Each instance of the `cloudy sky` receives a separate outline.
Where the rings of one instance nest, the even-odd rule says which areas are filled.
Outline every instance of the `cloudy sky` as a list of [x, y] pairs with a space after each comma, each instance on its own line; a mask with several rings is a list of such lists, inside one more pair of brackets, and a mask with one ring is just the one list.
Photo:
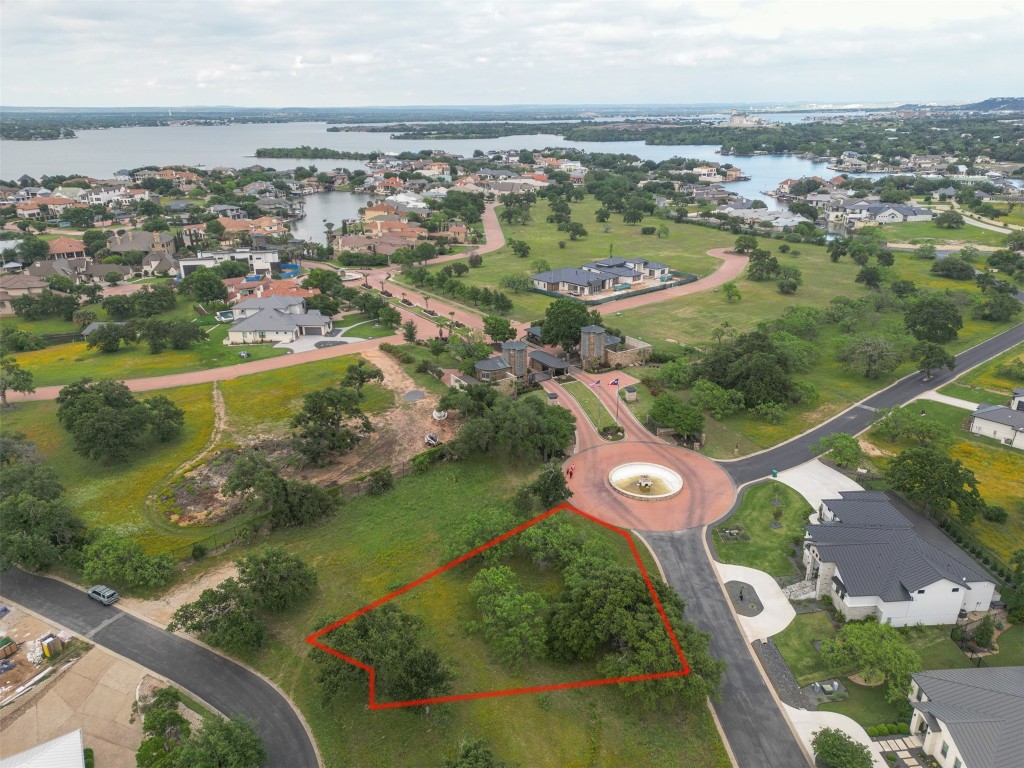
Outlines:
[[0, 0], [0, 104], [16, 106], [182, 106], [186, 105], [291, 106], [662, 103], [771, 101], [856, 102], [965, 102], [992, 96], [1024, 95], [1024, 1], [943, 2], [939, 0], [744, 0], [740, 1], [552, 0], [334, 0], [325, 3], [306, 0]]

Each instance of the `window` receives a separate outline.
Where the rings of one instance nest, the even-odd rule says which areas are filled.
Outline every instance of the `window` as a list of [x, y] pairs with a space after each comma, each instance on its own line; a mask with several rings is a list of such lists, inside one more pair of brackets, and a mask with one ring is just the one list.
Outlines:
[[918, 591], [917, 589], [917, 594], [925, 594], [925, 590], [923, 589], [919, 589]]
[[917, 701], [922, 701], [924, 696], [923, 691], [922, 689], [918, 688], [916, 697]]
[[963, 764], [961, 759], [960, 758], [956, 758], [954, 764], [954, 768], [963, 768]]
[[941, 749], [941, 756], [946, 757], [948, 753], [949, 747], [948, 748], [948, 743], [944, 742], [943, 743]]
[[952, 592], [955, 593], [960, 591], [960, 588], [958, 587], [954, 587], [953, 589], [952, 587]]

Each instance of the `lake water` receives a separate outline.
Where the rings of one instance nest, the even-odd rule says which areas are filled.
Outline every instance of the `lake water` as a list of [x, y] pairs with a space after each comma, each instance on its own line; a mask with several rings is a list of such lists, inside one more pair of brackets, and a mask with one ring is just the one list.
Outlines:
[[[26, 174], [38, 178], [47, 174], [75, 174], [108, 179], [119, 169], [153, 165], [184, 165], [244, 167], [257, 163], [280, 169], [312, 164], [321, 169], [344, 167], [353, 170], [366, 167], [361, 162], [346, 160], [315, 160], [255, 159], [255, 150], [260, 147], [317, 146], [359, 152], [395, 152], [437, 149], [468, 156], [478, 149], [483, 151], [512, 148], [538, 150], [547, 147], [572, 147], [593, 152], [632, 154], [644, 160], [660, 161], [676, 156], [731, 163], [742, 168], [751, 181], [732, 183], [727, 187], [747, 197], [764, 199], [774, 208], [775, 201], [762, 195], [784, 179], [815, 175], [827, 178], [833, 174], [822, 164], [791, 156], [724, 157], [716, 154], [716, 145], [651, 146], [640, 142], [569, 142], [556, 135], [521, 135], [480, 140], [396, 140], [387, 134], [361, 131], [328, 133], [326, 122], [203, 126], [142, 127], [78, 131], [78, 139], [55, 141], [0, 141], [0, 179], [14, 179]], [[338, 203], [331, 201], [316, 219], [340, 220], [353, 203], [342, 203], [338, 194]], [[770, 116], [775, 119], [802, 117], [804, 113]], [[314, 218], [311, 207], [307, 207], [307, 222]]]
[[325, 192], [304, 196], [306, 217], [293, 223], [292, 230], [295, 236], [301, 239], [326, 244], [325, 221], [335, 224], [336, 231], [340, 233], [342, 219], [359, 219], [359, 209], [373, 203], [373, 196], [361, 193], [333, 193]]

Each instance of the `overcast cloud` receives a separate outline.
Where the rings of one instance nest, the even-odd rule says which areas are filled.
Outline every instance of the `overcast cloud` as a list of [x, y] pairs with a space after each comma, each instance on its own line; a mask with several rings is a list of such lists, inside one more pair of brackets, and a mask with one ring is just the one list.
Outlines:
[[183, 106], [187, 105], [290, 106], [660, 103], [767, 101], [862, 102], [966, 102], [992, 96], [1024, 95], [1024, 1], [934, 2], [930, 0], [869, 0], [652, 2], [629, 0], [556, 1], [504, 0], [500, 2], [405, 0], [311, 2], [304, 0], [143, 0], [0, 0], [0, 104], [45, 106]]

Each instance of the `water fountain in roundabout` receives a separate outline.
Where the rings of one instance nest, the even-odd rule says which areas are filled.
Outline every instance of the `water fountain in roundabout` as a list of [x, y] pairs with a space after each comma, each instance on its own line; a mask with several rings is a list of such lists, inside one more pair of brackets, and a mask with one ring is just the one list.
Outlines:
[[627, 497], [642, 501], [659, 501], [671, 498], [680, 493], [683, 487], [682, 477], [674, 471], [661, 465], [645, 462], [632, 462], [617, 466], [609, 472], [608, 481], [617, 492]]

